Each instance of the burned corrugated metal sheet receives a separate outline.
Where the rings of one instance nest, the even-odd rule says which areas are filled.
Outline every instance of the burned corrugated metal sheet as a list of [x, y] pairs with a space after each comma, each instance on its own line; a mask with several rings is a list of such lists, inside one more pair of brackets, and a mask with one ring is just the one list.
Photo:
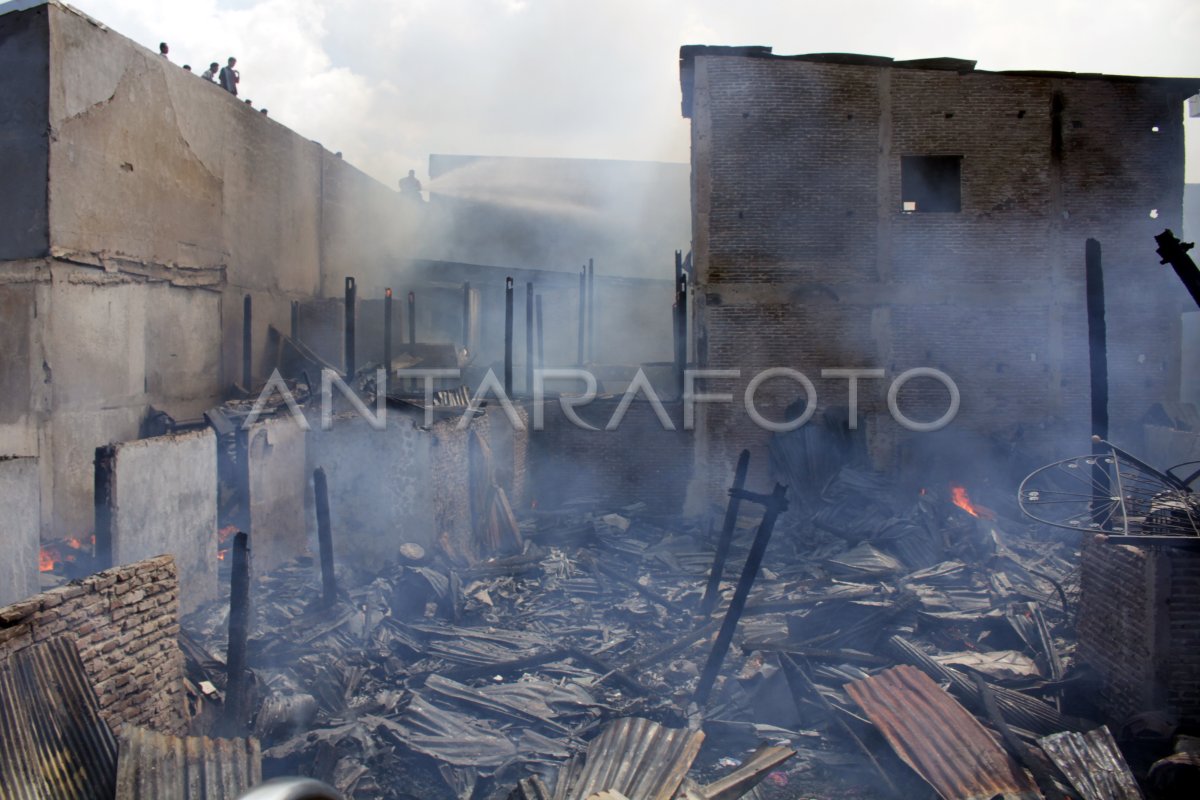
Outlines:
[[1068, 779], [1084, 800], [1142, 800], [1143, 796], [1109, 729], [1103, 726], [1084, 734], [1065, 732], [1040, 738], [1037, 742]]
[[595, 794], [609, 790], [640, 800], [671, 800], [699, 751], [704, 738], [703, 732], [667, 728], [647, 719], [630, 717], [613, 721], [597, 739], [590, 744], [582, 772], [565, 795], [566, 800], [585, 800]]
[[114, 793], [118, 746], [111, 731], [100, 716], [98, 704], [73, 641], [55, 637], [15, 653], [0, 665], [0, 796], [8, 800], [111, 800]]
[[551, 800], [551, 795], [543, 781], [539, 778], [535, 776], [520, 781], [515, 789], [511, 791], [506, 800]]
[[896, 753], [930, 784], [946, 800], [989, 800], [1001, 795], [1005, 800], [1031, 800], [1042, 797], [1033, 782], [1004, 751], [973, 716], [917, 668], [903, 665], [883, 671], [872, 677], [846, 684], [845, 689], [882, 733]]
[[139, 727], [131, 727], [121, 737], [117, 776], [117, 797], [123, 800], [233, 800], [252, 786], [261, 783], [261, 752], [257, 739], [213, 739], [206, 737], [180, 737], [162, 734]]

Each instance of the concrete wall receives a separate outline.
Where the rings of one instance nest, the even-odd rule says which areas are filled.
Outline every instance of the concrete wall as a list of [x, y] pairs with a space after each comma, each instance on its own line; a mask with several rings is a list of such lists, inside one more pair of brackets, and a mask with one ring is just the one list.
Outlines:
[[0, 193], [0, 260], [38, 257], [45, 255], [49, 247], [47, 217], [48, 130], [46, 123], [48, 116], [49, 57], [47, 8], [0, 16], [0, 97], [5, 98], [0, 110], [0, 174], [4, 176], [4, 191]]
[[309, 515], [305, 506], [306, 484], [311, 477], [306, 468], [307, 433], [289, 416], [268, 420], [254, 425], [248, 435], [249, 462], [251, 546], [255, 568], [259, 573], [276, 568], [307, 551], [307, 527]]
[[228, 385], [241, 379], [242, 298], [249, 293], [254, 303], [253, 364], [256, 379], [267, 377], [274, 362], [266, 337], [269, 323], [287, 331], [291, 300], [310, 300], [320, 293], [324, 274], [337, 286], [345, 273], [399, 263], [406, 242], [404, 226], [388, 224], [398, 212], [393, 192], [330, 153], [201, 79], [64, 5], [52, 4], [0, 16], [0, 140], [0, 169], [6, 177], [0, 212], [0, 356], [0, 452], [39, 457], [42, 474], [42, 521], [47, 535], [85, 535], [92, 525], [92, 457], [97, 445], [133, 439], [150, 405], [180, 418], [192, 418], [219, 401]]
[[[1052, 426], [1061, 440], [1086, 443], [1088, 391], [1083, 246], [1089, 236], [1102, 240], [1106, 273], [1113, 437], [1136, 442], [1138, 420], [1151, 403], [1176, 396], [1179, 384], [1178, 321], [1183, 299], [1171, 271], [1159, 266], [1152, 236], [1164, 228], [1180, 228], [1183, 175], [1182, 99], [1195, 88], [1172, 82], [1019, 75], [806, 60], [699, 55], [684, 80], [694, 79], [687, 111], [692, 116], [696, 358], [706, 367], [743, 369], [739, 391], [757, 370], [774, 365], [800, 369], [816, 380], [820, 396], [846, 402], [846, 381], [817, 381], [821, 368], [878, 367], [892, 378], [911, 367], [936, 367], [952, 375], [963, 395], [956, 424], [981, 433], [1007, 434], [1019, 426]], [[960, 155], [962, 206], [959, 213], [903, 213], [901, 199], [901, 157], [917, 155]], [[699, 463], [728, 476], [740, 448], [760, 451], [767, 438], [738, 408], [713, 406], [701, 410]], [[885, 462], [908, 434], [890, 420], [884, 403], [887, 381], [872, 381], [859, 390], [863, 411], [880, 418], [872, 435], [875, 454]], [[914, 419], [934, 420], [947, 408], [944, 390], [914, 391], [901, 404]], [[777, 420], [798, 389], [781, 380], [759, 394], [764, 413]]]
[[187, 724], [184, 688], [184, 660], [178, 643], [179, 623], [178, 583], [175, 564], [168, 555], [110, 569], [0, 609], [0, 659], [53, 636], [73, 637], [106, 723], [118, 734], [127, 725], [137, 725], [172, 734], [184, 734]]
[[[430, 434], [416, 428], [409, 417], [393, 413], [388, 416], [386, 430], [376, 431], [355, 414], [336, 417], [331, 430], [321, 431], [315, 424], [308, 440], [307, 453], [310, 497], [312, 469], [323, 466], [328, 480], [335, 557], [365, 565], [374, 565], [397, 558], [399, 545], [411, 541], [429, 549], [435, 540], [430, 472]], [[315, 539], [315, 521], [310, 517], [309, 525]]]
[[5, 556], [0, 562], [0, 605], [12, 603], [37, 593], [39, 589], [39, 544], [40, 522], [39, 481], [37, 460], [32, 458], [0, 458], [0, 508], [4, 508], [4, 516], [0, 523], [0, 542], [4, 542]]
[[165, 553], [171, 554], [178, 568], [180, 606], [185, 614], [217, 596], [217, 474], [215, 433], [207, 430], [151, 438], [117, 445], [114, 462], [112, 539], [114, 564], [126, 564]]

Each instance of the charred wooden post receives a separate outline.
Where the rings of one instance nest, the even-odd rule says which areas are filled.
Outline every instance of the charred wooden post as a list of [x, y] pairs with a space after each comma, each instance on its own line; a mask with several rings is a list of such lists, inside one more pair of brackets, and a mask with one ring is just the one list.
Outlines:
[[236, 734], [244, 729], [248, 715], [246, 707], [246, 651], [249, 623], [249, 605], [250, 585], [248, 535], [244, 532], [238, 532], [234, 538], [231, 557], [230, 600], [227, 659], [227, 678], [224, 725], [228, 734]]
[[525, 359], [525, 393], [532, 395], [533, 376], [534, 332], [534, 311], [533, 307], [534, 299], [533, 282], [526, 282], [525, 319], [526, 324], [525, 339], [526, 348]]
[[250, 295], [245, 294], [243, 304], [242, 358], [242, 387], [248, 391], [251, 389], [252, 377], [252, 299]]
[[540, 370], [545, 368], [544, 351], [544, 328], [542, 302], [542, 297], [539, 293], [535, 298], [536, 331], [537, 351], [537, 368]]
[[356, 283], [353, 277], [348, 276], [345, 281], [344, 317], [345, 333], [344, 341], [345, 349], [345, 366], [347, 378], [353, 378], [356, 372], [355, 354], [356, 316]]
[[682, 253], [676, 250], [676, 284], [674, 314], [674, 337], [675, 351], [674, 355], [677, 392], [682, 399], [684, 391], [684, 374], [687, 364], [687, 275], [683, 268]]
[[471, 344], [470, 340], [471, 336], [471, 286], [469, 282], [464, 282], [463, 287], [462, 310], [462, 341], [463, 347], [469, 351]]
[[510, 276], [506, 278], [505, 309], [504, 371], [504, 391], [508, 397], [512, 398], [513, 341], [514, 291], [514, 279]]
[[327, 606], [333, 605], [336, 599], [337, 589], [334, 567], [333, 546], [328, 491], [326, 472], [321, 466], [314, 470], [313, 479], [318, 531], [319, 552], [322, 576], [322, 603]]
[[298, 300], [292, 300], [290, 306], [290, 337], [294, 340], [299, 339], [299, 316], [300, 304]]
[[101, 569], [106, 569], [113, 566], [112, 522], [114, 501], [113, 486], [115, 475], [115, 445], [109, 444], [95, 448], [94, 473], [94, 514], [95, 556]]
[[1162, 259], [1160, 263], [1171, 265], [1196, 304], [1200, 308], [1200, 271], [1187, 252], [1194, 247], [1194, 243], [1184, 243], [1176, 237], [1169, 228], [1154, 238], [1158, 245], [1157, 252]]
[[766, 508], [749, 553], [743, 571], [711, 652], [703, 670], [693, 700], [700, 708], [704, 707], [729, 647], [767, 548], [777, 519], [788, 507], [786, 497], [787, 487], [777, 483], [771, 495], [759, 495], [742, 490], [737, 493], [742, 499], [761, 504]]
[[[1086, 297], [1090, 367], [1091, 419], [1092, 435], [1106, 440], [1109, 432], [1107, 351], [1106, 338], [1105, 297], [1103, 280], [1101, 246], [1099, 241], [1089, 238], [1085, 245]], [[1109, 471], [1099, 458], [1092, 468], [1093, 503], [1092, 511], [1095, 521], [1102, 524], [1105, 516], [1104, 508], [1110, 503]], [[1093, 455], [1103, 455], [1107, 451], [1103, 444], [1093, 441]]]
[[585, 364], [585, 329], [586, 307], [586, 268], [582, 268], [579, 278], [578, 334], [577, 355], [577, 365], [581, 367]]
[[733, 485], [731, 489], [723, 524], [708, 582], [700, 606], [700, 614], [703, 619], [709, 617], [717, 602], [720, 583], [736, 525], [741, 499], [740, 494], [745, 484], [750, 456], [749, 450], [742, 450], [737, 463]]
[[588, 342], [587, 353], [589, 363], [595, 361], [595, 284], [594, 261], [590, 257], [587, 265], [588, 283], [588, 309], [587, 338]]
[[[393, 335], [392, 331], [393, 317], [393, 292], [389, 286], [385, 291], [384, 305], [383, 364], [390, 380], [393, 355]], [[384, 387], [380, 387], [380, 391], [384, 391]]]

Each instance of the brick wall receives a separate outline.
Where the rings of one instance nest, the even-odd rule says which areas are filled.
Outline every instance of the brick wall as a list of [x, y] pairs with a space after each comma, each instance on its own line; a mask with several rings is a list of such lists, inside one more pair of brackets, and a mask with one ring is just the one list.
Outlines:
[[1186, 724], [1200, 722], [1200, 552], [1173, 548], [1141, 548], [1110, 544], [1102, 535], [1085, 540], [1082, 551], [1082, 594], [1077, 623], [1078, 659], [1099, 673], [1100, 683], [1098, 703], [1115, 724], [1136, 712], [1165, 708]]
[[[821, 368], [872, 367], [885, 369], [887, 378], [860, 384], [860, 404], [872, 420], [873, 455], [885, 465], [902, 430], [885, 411], [889, 380], [912, 367], [937, 367], [954, 378], [963, 396], [955, 424], [979, 433], [1006, 435], [1017, 427], [1050, 426], [1087, 449], [1088, 385], [1084, 283], [1084, 241], [1098, 237], [1103, 247], [1107, 299], [1113, 438], [1136, 443], [1138, 420], [1151, 404], [1178, 395], [1178, 315], [1184, 301], [1174, 276], [1157, 262], [1153, 234], [1181, 225], [1183, 174], [1182, 99], [1196, 88], [1164, 81], [1087, 79], [1061, 75], [1015, 75], [731, 55], [697, 55], [685, 72], [685, 108], [692, 118], [694, 297], [697, 360], [702, 367], [743, 370], [735, 396], [762, 366], [798, 368], [817, 383], [820, 405], [845, 404], [845, 382], [819, 382]], [[701, 407], [696, 464], [721, 473], [709, 476], [709, 491], [719, 491], [741, 447], [751, 446], [759, 463], [767, 437], [738, 407]], [[900, 158], [915, 155], [962, 155], [960, 213], [902, 213]], [[933, 420], [947, 408], [944, 390], [914, 385], [900, 396], [907, 416]], [[799, 395], [792, 385], [777, 405]]]
[[162, 556], [104, 571], [0, 609], [0, 659], [53, 636], [73, 637], [105, 720], [118, 733], [124, 725], [139, 725], [170, 733], [182, 734], [187, 724], [183, 690], [183, 657], [178, 644], [179, 622], [178, 582], [174, 560], [169, 556]]
[[580, 429], [564, 417], [556, 403], [547, 402], [544, 430], [530, 432], [531, 474], [530, 494], [540, 507], [551, 508], [565, 501], [588, 498], [616, 506], [644, 501], [652, 512], [677, 513], [681, 511], [692, 474], [694, 432], [682, 430], [680, 403], [665, 402], [664, 407], [677, 430], [664, 430], [648, 401], [634, 401], [615, 431], [604, 430], [620, 402], [620, 398], [603, 398], [576, 409], [582, 420], [601, 430]]

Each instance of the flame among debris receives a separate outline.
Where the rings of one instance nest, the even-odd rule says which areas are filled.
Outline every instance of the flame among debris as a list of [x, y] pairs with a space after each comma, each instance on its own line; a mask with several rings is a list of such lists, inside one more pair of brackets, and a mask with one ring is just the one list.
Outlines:
[[228, 541], [239, 531], [236, 525], [228, 525], [218, 530], [218, 547], [217, 558], [220, 562], [226, 560], [226, 556], [231, 546]]
[[955, 506], [965, 511], [969, 514], [977, 518], [988, 520], [994, 520], [996, 517], [995, 513], [985, 507], [972, 503], [965, 487], [955, 485], [951, 485], [952, 500]]
[[75, 562], [79, 553], [83, 552], [89, 555], [93, 554], [95, 539], [95, 535], [90, 535], [86, 543], [78, 537], [70, 537], [43, 545], [39, 552], [39, 572], [51, 572], [64, 562], [69, 563]]

